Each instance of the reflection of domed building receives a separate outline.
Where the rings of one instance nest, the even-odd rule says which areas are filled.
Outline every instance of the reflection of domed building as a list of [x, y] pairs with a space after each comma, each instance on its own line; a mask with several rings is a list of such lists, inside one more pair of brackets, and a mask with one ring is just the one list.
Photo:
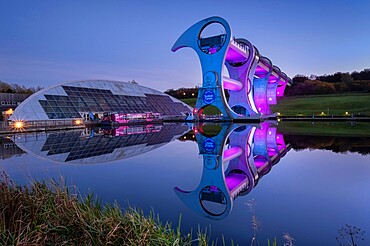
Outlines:
[[191, 113], [191, 109], [187, 105], [176, 99], [168, 95], [158, 91], [132, 83], [101, 80], [90, 80], [86, 81], [81, 81], [69, 82], [47, 88], [37, 92], [29, 97], [20, 105], [16, 109], [10, 119], [11, 120], [35, 121], [56, 120], [70, 120], [88, 118], [88, 115], [99, 115], [100, 117], [105, 113], [116, 113], [128, 115], [134, 115], [137, 117], [151, 113], [159, 114], [161, 118], [183, 117]]
[[14, 141], [17, 146], [24, 151], [30, 154], [53, 161], [80, 164], [100, 163], [124, 159], [145, 153], [160, 147], [176, 139], [183, 134], [189, 131], [189, 127], [183, 124], [169, 123], [171, 124], [154, 125], [122, 126], [118, 128], [104, 130], [104, 134], [92, 134], [88, 135], [84, 134], [84, 130], [76, 130], [34, 133], [18, 134]]

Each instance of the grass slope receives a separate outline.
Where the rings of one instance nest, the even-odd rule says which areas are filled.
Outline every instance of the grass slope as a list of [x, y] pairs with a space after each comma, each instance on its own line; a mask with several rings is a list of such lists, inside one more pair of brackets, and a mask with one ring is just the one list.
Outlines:
[[308, 115], [319, 114], [323, 112], [330, 115], [345, 115], [345, 112], [349, 112], [349, 114], [359, 114], [370, 116], [370, 93], [359, 93], [357, 94], [344, 94], [324, 95], [291, 97], [287, 97], [279, 100], [277, 105], [272, 105], [271, 108], [273, 112], [279, 112], [283, 115], [299, 115], [297, 114]]
[[[349, 112], [349, 114], [357, 114], [359, 113], [363, 115], [370, 116], [370, 93], [359, 93], [355, 94], [343, 94], [323, 95], [305, 96], [287, 97], [279, 100], [277, 105], [271, 105], [272, 112], [279, 112], [283, 115], [296, 115], [300, 114], [305, 115], [321, 114], [321, 112], [331, 115], [339, 115], [337, 116], [345, 115], [345, 112]], [[195, 106], [196, 98], [190, 98], [186, 99], [182, 99], [182, 101], [193, 107]], [[205, 114], [217, 114], [218, 110], [213, 107], [207, 107], [205, 110]]]
[[[204, 109], [203, 113], [207, 115], [213, 115], [220, 114], [220, 112], [216, 107], [212, 106], [209, 106]], [[190, 106], [194, 108], [195, 106], [195, 105], [197, 98], [189, 98], [187, 99], [181, 99], [181, 101], [182, 101]]]
[[370, 137], [370, 123], [366, 122], [321, 122], [299, 121], [283, 121], [278, 124], [278, 131], [284, 134], [303, 135], [329, 136], [338, 136], [361, 137]]

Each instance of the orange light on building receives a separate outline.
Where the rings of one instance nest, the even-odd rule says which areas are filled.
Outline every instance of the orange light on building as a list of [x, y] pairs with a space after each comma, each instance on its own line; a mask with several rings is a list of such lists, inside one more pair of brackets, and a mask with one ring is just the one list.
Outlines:
[[11, 108], [8, 110], [4, 112], [8, 115], [9, 115], [9, 116], [13, 114], [13, 112], [14, 112], [12, 108]]
[[17, 122], [14, 122], [14, 128], [19, 129], [23, 128], [23, 122], [19, 121], [15, 121]]
[[82, 121], [80, 120], [76, 120], [75, 123], [77, 125], [81, 125], [82, 123]]

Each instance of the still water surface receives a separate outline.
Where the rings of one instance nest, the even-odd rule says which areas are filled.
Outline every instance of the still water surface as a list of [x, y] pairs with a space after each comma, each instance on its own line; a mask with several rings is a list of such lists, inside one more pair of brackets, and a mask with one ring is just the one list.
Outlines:
[[142, 208], [147, 213], [153, 209], [163, 221], [170, 220], [177, 225], [181, 213], [181, 228], [183, 233], [200, 229], [207, 231], [211, 239], [220, 241], [222, 234], [228, 242], [232, 240], [240, 245], [249, 245], [255, 232], [252, 226], [252, 215], [256, 217], [260, 225], [256, 234], [261, 245], [267, 245], [267, 239], [273, 240], [276, 236], [279, 245], [283, 243], [283, 233], [289, 233], [295, 240], [295, 245], [339, 245], [336, 239], [339, 229], [347, 224], [359, 227], [365, 231], [363, 243], [359, 241], [359, 245], [370, 245], [370, 171], [369, 138], [342, 138], [286, 135], [279, 133], [273, 124], [265, 123], [261, 125], [238, 125], [208, 126], [196, 126], [189, 126], [181, 124], [169, 124], [157, 126], [120, 127], [119, 129], [66, 131], [45, 133], [19, 134], [2, 139], [3, 143], [0, 170], [5, 172], [14, 180], [21, 184], [28, 184], [32, 178], [37, 180], [64, 177], [67, 184], [76, 186], [82, 195], [92, 192], [106, 202], [118, 202], [123, 209], [128, 205]]

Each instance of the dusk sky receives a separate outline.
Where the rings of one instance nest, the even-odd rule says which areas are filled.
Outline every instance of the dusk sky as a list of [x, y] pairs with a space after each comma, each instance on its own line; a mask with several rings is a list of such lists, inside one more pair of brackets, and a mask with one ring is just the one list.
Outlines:
[[221, 16], [229, 22], [234, 36], [246, 38], [258, 48], [261, 54], [269, 58], [291, 77], [297, 74], [327, 74], [339, 71], [350, 72], [370, 67], [370, 1], [362, 0], [261, 1], [254, 0], [234, 1], [122, 1], [91, 1], [0, 0], [0, 80], [30, 86], [41, 86], [45, 87], [62, 82], [86, 79], [102, 79], [124, 81], [135, 79], [139, 84], [163, 91], [170, 88], [191, 87], [201, 84], [201, 72], [198, 57], [191, 49], [184, 49], [172, 54], [171, 47], [180, 35], [189, 27], [199, 20], [212, 16]]

